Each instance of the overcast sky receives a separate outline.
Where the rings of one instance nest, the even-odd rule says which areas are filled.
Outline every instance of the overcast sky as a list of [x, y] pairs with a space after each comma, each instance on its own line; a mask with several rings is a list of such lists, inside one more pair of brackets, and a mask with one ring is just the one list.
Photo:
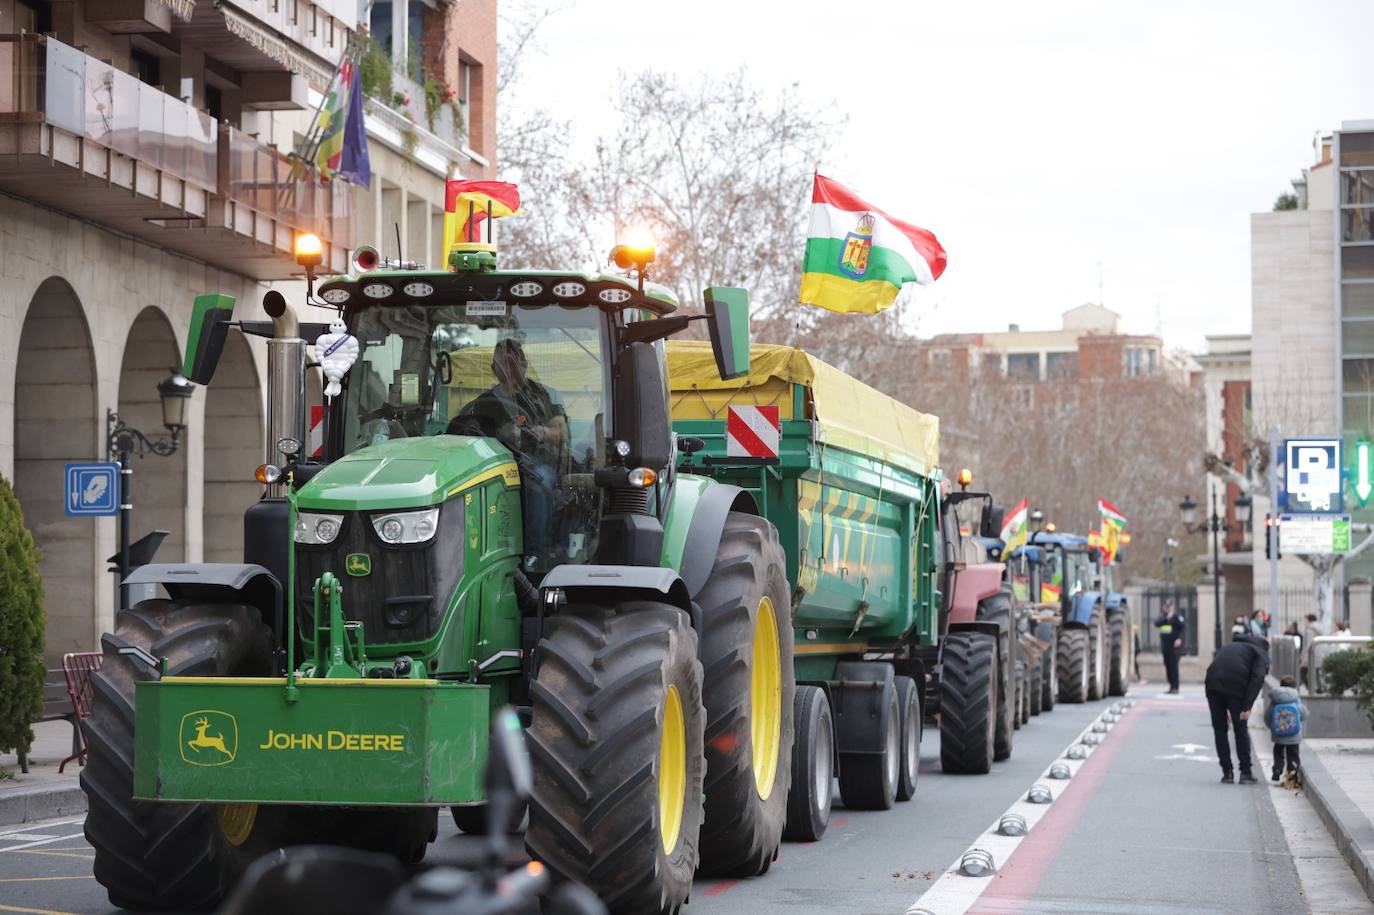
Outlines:
[[694, 0], [688, 3], [567, 0], [566, 9], [543, 28], [541, 48], [524, 61], [523, 93], [577, 119], [589, 135], [605, 114], [620, 75], [654, 67], [689, 79], [746, 64], [755, 83], [767, 90], [794, 82], [818, 108], [834, 104], [849, 117], [830, 159], [817, 167], [893, 215], [935, 231], [950, 255], [946, 274], [908, 305], [921, 333], [1058, 327], [1062, 310], [1100, 297], [1121, 315], [1129, 332], [1162, 332], [1170, 344], [1198, 350], [1204, 334], [1248, 331], [1250, 323], [1249, 213], [1266, 209], [1313, 158], [1312, 137], [1347, 120], [1374, 119], [1374, 0], [1153, 0], [1150, 4], [1120, 0], [984, 0], [977, 2]]

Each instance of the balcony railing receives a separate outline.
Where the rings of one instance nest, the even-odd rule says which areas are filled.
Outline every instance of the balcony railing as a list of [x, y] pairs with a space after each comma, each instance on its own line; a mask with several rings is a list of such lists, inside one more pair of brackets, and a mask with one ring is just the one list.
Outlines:
[[[130, 213], [134, 226], [119, 226], [189, 253], [201, 243], [165, 234], [168, 219], [185, 227], [231, 229], [259, 246], [276, 248], [276, 256], [289, 258], [292, 233], [307, 231], [319, 234], [329, 248], [326, 264], [343, 266], [352, 238], [352, 191], [345, 183], [320, 185], [314, 169], [122, 71], [52, 39], [32, 34], [0, 35], [0, 125], [41, 125], [71, 136], [65, 145], [49, 133], [30, 148], [16, 138], [0, 142], [0, 153], [35, 153], [61, 160], [87, 174], [129, 186], [122, 178], [126, 174], [137, 192], [153, 195], [163, 209], [176, 208], [176, 213]], [[125, 168], [107, 158], [101, 167], [90, 162], [99, 147], [131, 160]], [[62, 201], [49, 201], [80, 213], [80, 195], [69, 185]], [[232, 269], [247, 268], [244, 252], [224, 251], [224, 259]], [[19, 187], [23, 195], [45, 200], [44, 188]], [[210, 247], [204, 257], [214, 263], [220, 249]], [[251, 252], [259, 270], [266, 251]], [[263, 278], [282, 272], [274, 267], [259, 275]]]

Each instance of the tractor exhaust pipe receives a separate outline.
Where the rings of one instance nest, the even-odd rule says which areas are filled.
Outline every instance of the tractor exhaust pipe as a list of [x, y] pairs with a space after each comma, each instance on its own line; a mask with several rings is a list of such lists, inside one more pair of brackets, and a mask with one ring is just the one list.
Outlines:
[[[265, 457], [264, 463], [278, 466], [299, 456], [304, 449], [307, 424], [305, 386], [306, 358], [306, 341], [299, 337], [299, 324], [293, 311], [279, 291], [271, 290], [264, 297], [263, 304], [274, 325], [274, 338], [267, 342], [267, 403]], [[267, 498], [282, 498], [282, 482], [267, 485]]]

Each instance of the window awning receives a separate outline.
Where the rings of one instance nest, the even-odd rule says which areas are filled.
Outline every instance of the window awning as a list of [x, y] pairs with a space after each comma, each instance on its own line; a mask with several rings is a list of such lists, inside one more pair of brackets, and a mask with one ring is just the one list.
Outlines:
[[194, 14], [195, 0], [156, 0], [169, 9], [180, 20], [189, 22]]
[[218, 6], [228, 31], [286, 69], [303, 77], [310, 86], [320, 92], [325, 92], [333, 76], [333, 69], [327, 69], [296, 49], [274, 32], [226, 4]]

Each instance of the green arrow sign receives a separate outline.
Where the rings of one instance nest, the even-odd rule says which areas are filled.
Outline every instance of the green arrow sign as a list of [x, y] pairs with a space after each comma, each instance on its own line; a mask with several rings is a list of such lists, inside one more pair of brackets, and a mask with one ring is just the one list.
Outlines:
[[1368, 504], [1371, 496], [1374, 492], [1374, 468], [1370, 465], [1374, 457], [1374, 445], [1369, 437], [1361, 437], [1356, 443], [1354, 448], [1355, 462], [1351, 475], [1354, 481], [1354, 490], [1359, 503], [1362, 507]]

